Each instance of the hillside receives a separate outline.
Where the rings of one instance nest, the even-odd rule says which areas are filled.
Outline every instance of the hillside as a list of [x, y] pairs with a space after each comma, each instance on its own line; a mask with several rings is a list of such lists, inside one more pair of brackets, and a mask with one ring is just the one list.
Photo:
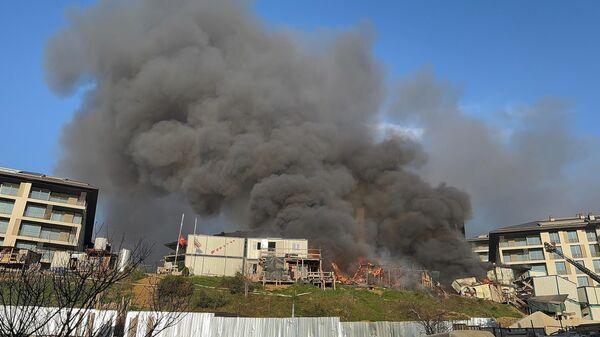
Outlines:
[[[521, 313], [511, 306], [477, 299], [466, 298], [451, 294], [445, 298], [438, 298], [422, 292], [404, 291], [389, 289], [376, 289], [372, 290], [343, 286], [333, 289], [322, 290], [309, 285], [295, 285], [284, 288], [263, 288], [259, 284], [246, 298], [240, 285], [235, 285], [235, 278], [199, 277], [190, 277], [187, 279], [194, 284], [194, 294], [191, 301], [192, 311], [207, 312], [215, 312], [222, 315], [229, 315], [253, 317], [287, 317], [291, 316], [292, 296], [296, 294], [295, 315], [299, 317], [306, 316], [338, 316], [344, 321], [398, 321], [415, 319], [414, 310], [442, 312], [445, 319], [462, 319], [470, 317], [522, 317]], [[139, 298], [144, 280], [136, 282], [135, 293]], [[137, 303], [144, 303], [138, 299]]]

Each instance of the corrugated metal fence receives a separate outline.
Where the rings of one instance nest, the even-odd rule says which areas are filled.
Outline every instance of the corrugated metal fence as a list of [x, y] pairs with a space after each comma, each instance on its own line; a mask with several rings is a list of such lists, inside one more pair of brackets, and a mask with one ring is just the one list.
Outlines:
[[[155, 337], [417, 337], [423, 335], [422, 326], [417, 322], [342, 322], [336, 317], [292, 318], [256, 318], [216, 317], [211, 313], [190, 313], [176, 314], [164, 312], [147, 312], [133, 311], [127, 313], [124, 330], [124, 337], [143, 337], [147, 335], [149, 327], [155, 327], [155, 331], [160, 331]], [[76, 336], [97, 335], [108, 337], [112, 336], [115, 329], [117, 311], [90, 310], [86, 313], [79, 326], [74, 332]], [[486, 327], [495, 326], [495, 320], [490, 318], [474, 318], [467, 321], [447, 321], [449, 328], [454, 324], [478, 325]], [[59, 329], [60, 320], [56, 316], [38, 335], [51, 335]], [[39, 308], [40, 313], [55, 312], [56, 308]]]

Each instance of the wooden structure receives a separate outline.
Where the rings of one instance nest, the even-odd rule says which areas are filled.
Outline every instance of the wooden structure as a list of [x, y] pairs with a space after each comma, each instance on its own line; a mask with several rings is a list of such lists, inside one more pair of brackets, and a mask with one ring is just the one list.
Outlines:
[[28, 249], [17, 248], [11, 247], [0, 247], [0, 268], [14, 269], [18, 269], [26, 267], [40, 262], [41, 254], [40, 254]]

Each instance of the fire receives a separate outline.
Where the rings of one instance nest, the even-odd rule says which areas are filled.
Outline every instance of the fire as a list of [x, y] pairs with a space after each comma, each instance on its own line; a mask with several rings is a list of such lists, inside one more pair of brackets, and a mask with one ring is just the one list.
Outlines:
[[331, 265], [335, 273], [335, 275], [336, 279], [340, 281], [343, 284], [351, 284], [351, 280], [349, 278], [339, 267], [335, 262], [332, 262]]
[[340, 283], [345, 284], [369, 284], [373, 283], [378, 279], [383, 277], [386, 271], [380, 266], [374, 264], [361, 257], [358, 262], [358, 267], [354, 274], [351, 278], [344, 272], [340, 269], [338, 265], [334, 262], [331, 263], [333, 269], [335, 273], [337, 279]]

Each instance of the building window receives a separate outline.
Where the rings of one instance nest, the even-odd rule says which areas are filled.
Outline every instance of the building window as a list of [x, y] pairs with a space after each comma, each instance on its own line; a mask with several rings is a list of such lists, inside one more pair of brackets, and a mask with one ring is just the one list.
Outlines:
[[0, 194], [15, 196], [18, 194], [19, 188], [19, 184], [8, 183], [4, 182], [5, 183], [0, 184]]
[[[583, 260], [576, 260], [576, 262], [585, 267], [586, 267], [585, 265], [585, 261]], [[585, 274], [578, 268], [574, 268], [576, 269], [576, 273], [579, 274]]]
[[50, 196], [50, 191], [45, 189], [37, 188], [32, 188], [30, 194], [30, 198], [34, 199], [43, 200], [49, 200]]
[[524, 237], [517, 237], [519, 238], [515, 238], [514, 241], [515, 246], [526, 246], [527, 244], [527, 239]]
[[25, 216], [30, 217], [41, 218], [45, 218], [46, 208], [47, 207], [42, 205], [28, 204], [25, 212]]
[[20, 228], [19, 233], [20, 234], [18, 235], [38, 238], [40, 235], [41, 230], [41, 226], [37, 224], [32, 223], [22, 222]]
[[0, 233], [5, 234], [7, 230], [9, 221], [10, 220], [6, 219], [0, 218]]
[[578, 276], [577, 278], [578, 286], [582, 287], [583, 286], [589, 286], [589, 280], [587, 276]]
[[577, 243], [579, 242], [578, 237], [577, 231], [568, 231], [567, 234], [568, 239], [569, 243]]
[[82, 224], [82, 215], [80, 214], [74, 214], [73, 219], [73, 223], [76, 224]]
[[587, 232], [586, 233], [587, 239], [589, 242], [597, 242], [597, 235], [595, 229], [589, 229], [585, 231]]
[[600, 257], [600, 245], [596, 244], [590, 244], [589, 246], [591, 257]]
[[15, 245], [16, 248], [33, 250], [37, 248], [37, 244], [33, 242], [23, 241], [18, 240]]
[[558, 233], [559, 232], [551, 232], [549, 233], [550, 241], [553, 243], [560, 243], [560, 237]]
[[487, 262], [489, 261], [489, 257], [487, 252], [480, 252], [479, 254], [478, 252], [479, 259], [483, 262]]
[[0, 213], [7, 214], [11, 214], [13, 209], [14, 203], [13, 201], [4, 200], [0, 200]]
[[4, 238], [0, 238], [0, 247], [3, 246], [4, 246]]
[[566, 263], [564, 262], [555, 262], [555, 264], [557, 275], [565, 275], [567, 274]]
[[260, 251], [261, 249], [261, 242], [257, 242], [256, 249]]
[[272, 252], [276, 250], [276, 242], [268, 242], [268, 251]]
[[257, 274], [257, 264], [252, 264], [252, 274]]
[[535, 276], [543, 276], [547, 275], [547, 271], [546, 266], [545, 264], [541, 265], [534, 265], [532, 266], [530, 271], [530, 275]]
[[594, 270], [596, 273], [600, 273], [600, 260], [593, 260], [593, 264]]
[[583, 258], [582, 250], [580, 245], [574, 245], [570, 247], [571, 251], [571, 254], [573, 258]]
[[[563, 258], [559, 255], [555, 253], [552, 253], [551, 255], [553, 259], [561, 259]], [[562, 248], [563, 247], [557, 246], [556, 247], [556, 251], [562, 253], [563, 253]]]
[[544, 254], [542, 249], [531, 249], [533, 250], [529, 250], [529, 260], [544, 260]]
[[527, 236], [526, 239], [527, 245], [541, 245], [541, 240], [539, 236]]

